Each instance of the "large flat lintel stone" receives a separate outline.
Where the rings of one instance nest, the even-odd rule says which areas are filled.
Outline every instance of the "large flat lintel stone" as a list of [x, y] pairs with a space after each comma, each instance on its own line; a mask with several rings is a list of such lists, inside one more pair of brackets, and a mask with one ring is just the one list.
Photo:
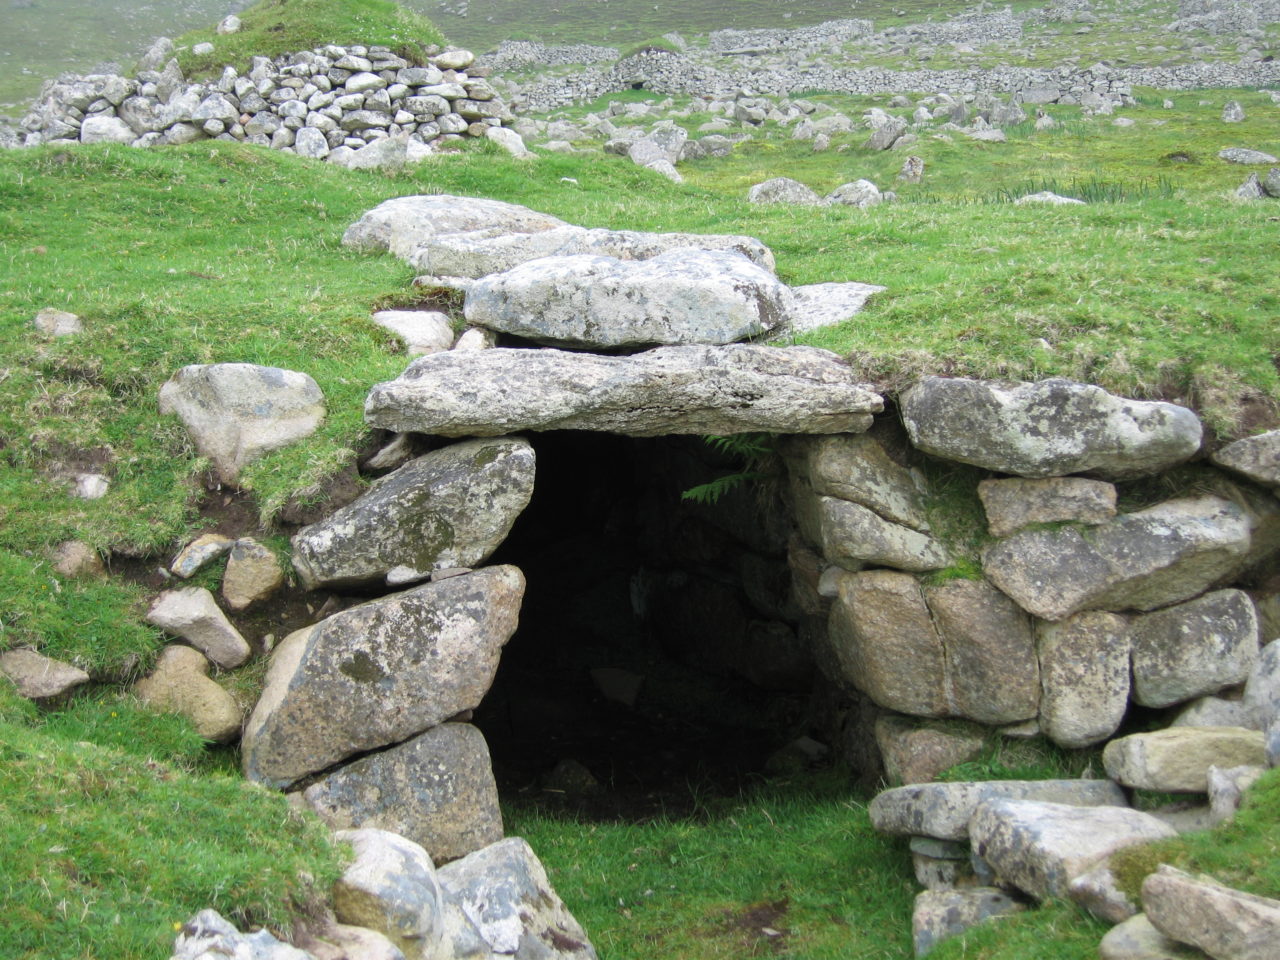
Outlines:
[[725, 434], [758, 431], [784, 433], [859, 433], [869, 428], [873, 414], [883, 410], [883, 398], [854, 381], [850, 368], [833, 353], [810, 347], [779, 348], [739, 344], [724, 346], [684, 345], [663, 347], [622, 358], [556, 350], [494, 349], [472, 353], [449, 352], [418, 358], [397, 380], [375, 385], [365, 404], [366, 422], [377, 428], [450, 436], [495, 436], [514, 432], [576, 429], [639, 436]]

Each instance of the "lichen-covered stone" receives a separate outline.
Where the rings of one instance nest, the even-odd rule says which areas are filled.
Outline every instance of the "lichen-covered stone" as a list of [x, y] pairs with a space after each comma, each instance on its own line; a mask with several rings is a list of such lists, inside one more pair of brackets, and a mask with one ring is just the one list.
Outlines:
[[1035, 479], [1017, 478], [987, 479], [978, 484], [978, 493], [986, 512], [990, 535], [998, 537], [1007, 536], [1031, 524], [1067, 521], [1093, 525], [1109, 521], [1116, 516], [1116, 491], [1114, 485], [1106, 482], [1077, 477]]
[[951, 563], [951, 556], [942, 543], [918, 530], [887, 520], [872, 510], [859, 504], [832, 497], [820, 497], [818, 501], [822, 545], [827, 560], [854, 572], [865, 566], [880, 566], [915, 572], [944, 568]]
[[528, 442], [518, 438], [476, 439], [448, 446], [414, 459], [385, 477], [361, 497], [317, 523], [302, 529], [293, 539], [293, 566], [308, 589], [366, 584], [381, 581], [393, 586], [423, 579], [436, 569], [478, 566], [500, 545], [533, 494], [536, 455]]
[[1087, 609], [1149, 610], [1193, 597], [1247, 564], [1255, 521], [1237, 504], [1222, 497], [1208, 496], [1170, 500], [1091, 529], [1088, 539], [1072, 528], [1057, 530], [1025, 530], [989, 547], [983, 554], [984, 573], [1027, 611], [1043, 619], [1057, 621]]
[[1215, 452], [1210, 459], [1217, 464], [1242, 475], [1256, 482], [1273, 487], [1280, 487], [1280, 429], [1236, 441]]
[[1186, 602], [1135, 618], [1131, 625], [1133, 678], [1133, 700], [1143, 706], [1162, 707], [1183, 702], [1246, 681], [1258, 657], [1258, 623], [1255, 608], [1249, 596], [1241, 590], [1231, 589], [1217, 591]]
[[823, 436], [807, 440], [801, 448], [804, 469], [814, 492], [818, 495], [837, 498], [859, 504], [887, 520], [920, 531], [928, 531], [922, 483], [917, 476], [891, 459], [877, 440], [866, 434]]
[[1240, 728], [1178, 727], [1146, 733], [1133, 734], [1109, 742], [1103, 753], [1103, 761], [1108, 776], [1128, 787], [1174, 793], [1207, 793], [1209, 767], [1257, 766], [1265, 763], [1264, 739], [1260, 732]]
[[635, 262], [588, 255], [547, 257], [525, 263], [503, 273], [483, 277], [469, 287], [463, 309], [469, 323], [550, 345], [597, 349], [632, 348], [651, 345], [692, 343], [727, 344], [768, 333], [783, 324], [790, 311], [790, 291], [771, 274], [738, 254], [682, 249]]
[[451, 351], [418, 359], [396, 380], [374, 386], [365, 404], [366, 422], [377, 428], [452, 436], [492, 436], [527, 430], [596, 430], [632, 436], [679, 434], [728, 434], [744, 432], [815, 433], [862, 432], [870, 426], [872, 414], [883, 409], [882, 397], [855, 383], [849, 367], [833, 353], [808, 347], [777, 348], [749, 345], [712, 346], [686, 345], [664, 347], [622, 358], [553, 350], [494, 349], [475, 352]]
[[994, 799], [978, 804], [968, 828], [975, 853], [983, 858], [1002, 879], [1039, 900], [1067, 896], [1070, 883], [1106, 857], [1124, 847], [1175, 836], [1174, 830], [1153, 816], [1125, 807], [1098, 806], [1084, 807], [1041, 801]]
[[1056, 743], [1068, 749], [1084, 747], [1108, 739], [1118, 728], [1127, 710], [1130, 688], [1130, 642], [1125, 619], [1113, 613], [1095, 611], [1078, 614], [1060, 623], [1038, 622], [1036, 633], [1042, 692], [1040, 704], [1040, 724], [1045, 734]]
[[1190, 458], [1199, 448], [1203, 428], [1192, 410], [1169, 403], [1136, 401], [1116, 397], [1097, 387], [1058, 378], [1031, 383], [926, 377], [902, 396], [902, 418], [915, 446], [939, 457], [1026, 477], [1051, 477], [1091, 471], [1110, 478], [1151, 475]]
[[452, 860], [485, 847], [503, 837], [502, 820], [487, 746], [480, 730], [466, 723], [445, 723], [428, 730], [413, 739], [355, 761], [324, 777], [303, 792], [304, 800], [327, 824], [336, 829], [374, 827], [399, 834], [422, 846], [435, 863]]
[[242, 750], [245, 775], [252, 780], [281, 788], [352, 755], [396, 743], [478, 705], [491, 684], [501, 649], [516, 628], [525, 579], [515, 567], [497, 566], [442, 580], [348, 609], [290, 635], [276, 648], [261, 697], [246, 726]]
[[302, 439], [316, 430], [325, 415], [323, 397], [317, 383], [305, 373], [243, 363], [185, 366], [160, 388], [159, 405], [161, 414], [175, 414], [181, 419], [200, 454], [210, 459], [222, 482], [235, 483], [243, 467], [267, 453]]
[[925, 957], [942, 941], [958, 935], [982, 923], [1025, 910], [1025, 904], [1014, 899], [1005, 891], [991, 887], [971, 887], [961, 890], [927, 890], [917, 895], [913, 909], [912, 926], [915, 957]]
[[1218, 960], [1273, 960], [1280, 937], [1280, 901], [1229, 888], [1207, 879], [1196, 878], [1167, 864], [1163, 864], [1143, 881], [1142, 897], [1146, 915], [1153, 925], [1171, 939], [1197, 947]]
[[989, 725], [1008, 724], [1036, 717], [1040, 696], [1040, 678], [1031, 619], [1008, 598], [985, 581], [958, 578], [924, 588], [924, 597], [945, 651], [947, 693], [951, 713]]
[[1074, 806], [1126, 806], [1124, 791], [1111, 780], [1092, 780], [992, 781], [934, 783], [898, 787], [881, 792], [871, 802], [867, 810], [873, 826], [884, 833], [903, 836], [926, 836], [944, 840], [968, 840], [970, 819], [979, 804], [994, 799], [1034, 800]]

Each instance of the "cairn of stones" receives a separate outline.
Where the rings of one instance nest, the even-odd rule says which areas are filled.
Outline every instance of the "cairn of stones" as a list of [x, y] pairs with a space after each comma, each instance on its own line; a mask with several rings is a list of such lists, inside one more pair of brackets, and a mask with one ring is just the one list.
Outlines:
[[437, 50], [424, 65], [414, 65], [385, 47], [330, 45], [275, 58], [255, 57], [244, 75], [228, 65], [216, 80], [192, 83], [183, 76], [170, 41], [161, 37], [144, 56], [136, 76], [98, 75], [65, 77], [47, 84], [34, 106], [21, 123], [22, 145], [110, 142], [140, 146], [187, 143], [207, 139], [247, 142], [352, 166], [356, 152], [375, 146], [361, 157], [386, 161], [384, 154], [398, 150], [401, 161], [415, 158], [464, 137], [490, 137], [513, 117], [466, 49]]

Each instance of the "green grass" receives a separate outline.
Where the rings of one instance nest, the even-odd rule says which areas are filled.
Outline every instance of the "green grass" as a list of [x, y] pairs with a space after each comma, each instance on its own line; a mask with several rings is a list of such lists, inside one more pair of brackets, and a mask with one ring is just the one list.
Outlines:
[[0, 902], [5, 920], [0, 926], [0, 955], [17, 960], [141, 960], [168, 955], [175, 929], [202, 908], [213, 907], [241, 924], [263, 924], [286, 932], [299, 914], [312, 910], [337, 874], [337, 856], [318, 821], [294, 815], [284, 797], [253, 786], [236, 776], [193, 775], [204, 748], [184, 722], [154, 715], [123, 700], [80, 700], [42, 725], [10, 692], [6, 681], [0, 690], [0, 795], [4, 829], [0, 834]]
[[1244, 805], [1234, 819], [1210, 831], [1197, 832], [1121, 851], [1113, 857], [1113, 869], [1121, 887], [1135, 903], [1139, 903], [1142, 880], [1164, 862], [1191, 872], [1204, 873], [1225, 884], [1265, 897], [1280, 898], [1280, 770], [1271, 769], [1246, 794]]
[[[414, 63], [422, 63], [427, 46], [444, 44], [444, 37], [431, 21], [390, 0], [352, 0], [339, 4], [326, 0], [260, 0], [241, 13], [242, 29], [233, 34], [219, 35], [211, 28], [191, 32], [178, 39], [177, 44], [188, 49], [180, 52], [179, 62], [187, 76], [196, 76], [219, 72], [224, 64], [236, 65], [243, 73], [253, 56], [275, 56], [330, 44], [384, 45]], [[196, 56], [189, 48], [203, 41], [215, 45], [212, 53]]]

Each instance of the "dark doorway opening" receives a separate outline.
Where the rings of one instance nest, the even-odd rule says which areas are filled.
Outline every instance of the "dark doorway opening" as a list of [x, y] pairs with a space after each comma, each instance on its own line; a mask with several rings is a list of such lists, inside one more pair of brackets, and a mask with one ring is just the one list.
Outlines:
[[474, 717], [489, 742], [499, 789], [505, 796], [600, 818], [639, 820], [658, 815], [686, 816], [710, 795], [734, 795], [770, 769], [770, 757], [804, 731], [811, 664], [787, 623], [786, 513], [745, 487], [711, 508], [681, 501], [681, 491], [735, 468], [697, 438], [634, 439], [594, 433], [554, 432], [530, 436], [538, 457], [533, 499], [491, 562], [516, 564], [528, 580], [519, 629], [505, 648], [495, 684]]

